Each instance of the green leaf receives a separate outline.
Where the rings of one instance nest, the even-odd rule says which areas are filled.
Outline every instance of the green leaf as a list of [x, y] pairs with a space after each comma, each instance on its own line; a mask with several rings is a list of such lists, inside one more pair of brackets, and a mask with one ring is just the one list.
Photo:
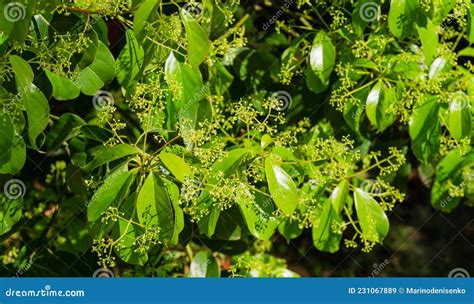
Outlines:
[[10, 231], [14, 224], [16, 224], [20, 220], [22, 215], [23, 199], [9, 199], [4, 196], [0, 196], [0, 236]]
[[48, 101], [41, 91], [35, 87], [30, 87], [22, 96], [23, 104], [26, 110], [27, 115], [28, 127], [28, 135], [30, 144], [34, 149], [38, 150], [39, 148], [36, 141], [39, 135], [42, 134], [48, 123], [50, 110]]
[[9, 60], [14, 72], [19, 92], [23, 91], [30, 86], [34, 78], [34, 74], [32, 69], [27, 61], [20, 57], [16, 55], [10, 55]]
[[291, 177], [280, 167], [279, 167], [271, 157], [267, 157], [265, 161], [265, 171], [268, 185], [271, 195], [279, 209], [287, 216], [291, 216], [295, 210], [297, 206], [298, 202], [298, 194], [296, 186]]
[[[248, 149], [235, 149], [228, 152], [226, 157], [221, 160], [214, 163], [211, 167], [211, 171], [212, 175], [216, 175], [217, 173], [222, 172], [224, 177], [227, 177], [234, 172], [249, 153]], [[212, 208], [210, 214], [204, 216], [198, 223], [200, 231], [210, 237], [214, 234], [220, 212], [220, 208]], [[198, 205], [202, 208], [209, 208], [213, 205], [213, 201], [208, 191], [214, 186], [218, 184], [219, 180], [214, 176], [203, 182], [209, 185], [198, 198]]]
[[129, 196], [122, 205], [119, 210], [122, 214], [122, 218], [119, 218], [113, 228], [112, 233], [115, 240], [120, 239], [119, 246], [114, 246], [114, 251], [124, 262], [137, 265], [144, 265], [148, 259], [148, 253], [139, 250], [137, 238], [144, 233], [142, 228], [132, 222], [135, 222], [134, 215], [134, 207], [137, 196], [135, 192], [134, 194]]
[[184, 227], [184, 214], [182, 209], [179, 204], [179, 195], [180, 197], [179, 189], [174, 183], [165, 180], [165, 185], [166, 183], [168, 193], [171, 201], [174, 214], [174, 224], [173, 233], [167, 245], [173, 246], [177, 244], [179, 240], [179, 234], [183, 231]]
[[191, 261], [190, 270], [190, 277], [220, 277], [220, 268], [218, 263], [216, 259], [210, 252], [206, 251], [198, 251]]
[[0, 111], [0, 165], [7, 163], [11, 158], [11, 147], [13, 144], [13, 137], [15, 132], [13, 123], [9, 114], [3, 111]]
[[166, 80], [173, 93], [173, 99], [174, 105], [178, 114], [182, 129], [185, 142], [189, 149], [191, 147], [191, 143], [189, 139], [189, 133], [194, 130], [195, 130], [197, 121], [200, 102], [203, 98], [207, 89], [203, 84], [202, 77], [199, 70], [177, 60], [173, 52], [171, 52], [165, 64], [165, 72]]
[[328, 88], [328, 84], [324, 84], [321, 80], [309, 66], [308, 66], [306, 70], [305, 77], [307, 87], [316, 94], [322, 93], [323, 92]]
[[472, 120], [470, 108], [470, 102], [469, 97], [461, 91], [457, 91], [452, 97], [450, 101], [449, 111], [448, 116], [448, 122], [447, 126], [450, 132], [451, 136], [457, 140], [461, 140], [463, 138], [471, 136], [471, 120]]
[[127, 165], [122, 166], [106, 178], [104, 182], [93, 195], [87, 209], [87, 217], [90, 222], [97, 221], [108, 208], [109, 206], [113, 205], [118, 207], [126, 196], [133, 180], [133, 173], [127, 170]]
[[274, 210], [271, 198], [265, 196], [257, 192], [252, 194], [249, 188], [245, 184], [241, 183], [240, 186], [242, 191], [237, 191], [238, 198], [237, 199], [237, 203], [245, 220], [247, 227], [252, 235], [259, 239], [265, 240], [269, 240], [274, 233], [279, 223], [277, 219], [273, 215]]
[[92, 64], [81, 70], [77, 78], [74, 83], [80, 88], [82, 93], [91, 96], [95, 95], [105, 84], [113, 80], [115, 76], [115, 61], [113, 56], [107, 46], [99, 40], [96, 56]]
[[184, 160], [183, 158], [171, 153], [163, 152], [161, 152], [159, 156], [161, 161], [162, 161], [168, 170], [182, 183], [186, 180], [185, 179], [191, 175], [191, 170], [189, 166]]
[[137, 202], [137, 213], [139, 222], [149, 228], [160, 228], [159, 237], [162, 240], [168, 240], [173, 237], [174, 225], [174, 212], [170, 198], [166, 186], [161, 178], [156, 174], [152, 172], [147, 177], [138, 195]]
[[53, 89], [53, 97], [58, 100], [70, 100], [74, 99], [78, 97], [80, 93], [80, 89], [75, 85], [73, 81], [69, 80], [69, 79], [51, 72], [45, 69], [45, 72], [52, 85]]
[[474, 42], [474, 4], [470, 3], [469, 15], [468, 40], [470, 44], [473, 44]]
[[438, 54], [438, 35], [436, 31], [436, 27], [430, 19], [427, 19], [426, 25], [424, 26], [417, 25], [416, 28], [422, 45], [422, 49], [424, 54], [425, 62], [429, 67], [433, 61]]
[[313, 43], [310, 53], [310, 65], [313, 71], [319, 78], [323, 84], [327, 84], [329, 80], [330, 76], [335, 65], [336, 53], [335, 48], [325, 31], [320, 31], [316, 36]]
[[279, 224], [278, 229], [279, 233], [288, 241], [289, 241], [300, 236], [303, 231], [298, 221], [289, 219], [285, 219], [284, 221]]
[[77, 115], [70, 113], [66, 113], [61, 115], [59, 119], [53, 126], [50, 130], [46, 139], [45, 144], [48, 149], [56, 149], [64, 142], [76, 136], [80, 133], [79, 127], [86, 124], [82, 118]]
[[157, 8], [160, 2], [155, 0], [144, 0], [140, 5], [138, 9], [134, 12], [133, 27], [133, 31], [135, 36], [138, 40], [143, 41], [146, 35], [146, 26], [154, 21], [158, 15], [157, 12]]
[[389, 224], [387, 216], [380, 205], [366, 192], [361, 189], [356, 189], [354, 192], [354, 198], [356, 211], [360, 226], [362, 230], [363, 237], [372, 242], [381, 243], [388, 233], [389, 229]]
[[101, 146], [96, 150], [92, 154], [94, 159], [89, 163], [88, 163], [84, 169], [87, 171], [90, 171], [100, 166], [118, 159], [128, 156], [138, 154], [140, 151], [136, 147], [126, 144], [119, 144], [114, 146]]
[[395, 103], [396, 99], [396, 93], [394, 87], [388, 88], [384, 85], [382, 81], [378, 81], [371, 90], [367, 98], [366, 105], [366, 113], [368, 118], [372, 125], [376, 127], [379, 131], [383, 131], [388, 127], [395, 121], [396, 117], [393, 113], [390, 113], [390, 107]]
[[424, 163], [428, 162], [438, 153], [439, 145], [440, 122], [438, 117], [439, 105], [435, 96], [428, 96], [423, 99], [424, 103], [417, 107], [415, 107], [409, 121], [409, 133], [411, 140], [413, 151], [417, 158]]
[[321, 251], [326, 252], [333, 253], [338, 251], [339, 249], [340, 242], [342, 238], [342, 233], [337, 233], [333, 231], [332, 227], [334, 223], [342, 224], [343, 222], [342, 217], [338, 214], [333, 206], [333, 203], [329, 200], [325, 200], [323, 204], [323, 208], [322, 212], [317, 219], [313, 222], [312, 233], [313, 241], [315, 248]]
[[333, 191], [331, 197], [331, 203], [334, 210], [336, 214], [340, 214], [344, 208], [347, 199], [349, 194], [349, 185], [348, 181], [344, 179], [339, 183]]
[[182, 19], [186, 30], [186, 35], [188, 56], [188, 60], [190, 64], [194, 67], [198, 67], [205, 59], [209, 53], [210, 45], [207, 32], [200, 25], [186, 9], [182, 9], [181, 12]]
[[[0, 143], [0, 159], [0, 174], [15, 174], [19, 172], [23, 167], [25, 163], [26, 159], [26, 146], [24, 141], [21, 135], [15, 132], [12, 139], [12, 144], [6, 148], [2, 148], [2, 144]], [[8, 155], [9, 153], [10, 155], [6, 161], [2, 162], [2, 158]], [[0, 121], [0, 130], [7, 131], [6, 129], [2, 129], [2, 124]], [[6, 133], [0, 132], [4, 135]]]
[[431, 203], [434, 208], [441, 210], [444, 212], [449, 212], [458, 205], [460, 201], [460, 197], [452, 197], [449, 192], [449, 185], [448, 181], [457, 186], [461, 186], [464, 182], [466, 184], [470, 182], [463, 180], [462, 172], [463, 168], [467, 166], [474, 161], [474, 155], [472, 152], [462, 153], [460, 149], [456, 149], [449, 152], [436, 167], [436, 176], [431, 191]]
[[117, 60], [116, 66], [117, 74], [116, 76], [119, 83], [122, 87], [128, 88], [134, 81], [138, 79], [141, 73], [143, 67], [144, 59], [145, 54], [142, 46], [137, 40], [132, 30], [126, 30], [126, 44], [124, 48], [121, 52]]
[[390, 3], [390, 10], [388, 15], [388, 19], [389, 29], [392, 34], [398, 38], [410, 34], [413, 28], [413, 24], [416, 20], [416, 14], [417, 10], [418, 2], [417, 0], [392, 0]]

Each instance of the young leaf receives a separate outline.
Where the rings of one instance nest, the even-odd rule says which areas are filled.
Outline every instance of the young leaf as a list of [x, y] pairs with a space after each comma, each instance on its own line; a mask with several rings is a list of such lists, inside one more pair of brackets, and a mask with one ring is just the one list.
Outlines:
[[323, 84], [327, 84], [335, 64], [336, 53], [335, 48], [325, 31], [320, 31], [316, 36], [313, 43], [310, 53], [310, 65], [313, 71], [319, 78]]
[[126, 166], [122, 166], [106, 178], [104, 182], [93, 195], [91, 200], [87, 209], [87, 217], [90, 222], [97, 221], [108, 208], [110, 205], [119, 206], [127, 194], [133, 179], [133, 173], [129, 171], [126, 171]]
[[275, 164], [274, 160], [270, 157], [267, 157], [265, 161], [265, 171], [268, 185], [271, 195], [279, 209], [286, 215], [289, 216], [293, 213], [297, 206], [298, 202], [298, 194], [296, 186], [292, 179], [282, 168]]
[[213, 255], [207, 251], [201, 251], [196, 254], [191, 262], [190, 269], [190, 277], [220, 277], [220, 269], [219, 265], [217, 261]]
[[380, 205], [366, 192], [361, 189], [356, 189], [354, 192], [354, 196], [355, 206], [360, 227], [361, 227], [364, 238], [372, 242], [381, 243], [388, 233], [389, 229], [389, 224], [387, 216]]
[[188, 52], [188, 58], [189, 62], [193, 67], [197, 67], [201, 63], [204, 61], [209, 52], [210, 44], [207, 33], [201, 26], [186, 9], [182, 9], [181, 14], [186, 31], [186, 35]]
[[332, 202], [329, 200], [325, 200], [323, 204], [323, 209], [320, 215], [313, 224], [312, 230], [312, 234], [313, 240], [314, 245], [318, 250], [331, 253], [337, 252], [339, 249], [340, 242], [342, 238], [342, 233], [337, 233], [333, 231], [333, 226], [335, 223], [342, 224], [343, 222], [341, 215], [337, 213], [334, 207]]
[[457, 140], [460, 140], [471, 135], [471, 120], [472, 120], [470, 108], [470, 104], [469, 97], [462, 92], [456, 92], [451, 99], [448, 116], [448, 124], [447, 126], [450, 132], [451, 136]]
[[162, 161], [168, 170], [182, 183], [186, 180], [185, 179], [191, 175], [191, 170], [189, 166], [184, 160], [183, 158], [171, 153], [163, 152], [161, 152], [159, 156], [161, 161]]

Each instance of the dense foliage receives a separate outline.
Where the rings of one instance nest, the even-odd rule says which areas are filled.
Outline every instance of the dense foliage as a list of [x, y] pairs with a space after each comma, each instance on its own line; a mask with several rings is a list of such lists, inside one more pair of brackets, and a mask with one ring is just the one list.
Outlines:
[[402, 201], [408, 176], [416, 173], [430, 190], [432, 207], [448, 213], [461, 204], [474, 203], [474, 162], [472, 121], [474, 88], [473, 65], [469, 58], [474, 57], [474, 7], [469, 0], [316, 1], [300, 0], [272, 1], [205, 0], [201, 2], [144, 0], [0, 1], [0, 181], [2, 185], [0, 219], [1, 252], [5, 274], [46, 275], [92, 275], [90, 268], [108, 268], [120, 276], [221, 276], [293, 276], [298, 274], [288, 270], [284, 259], [272, 255], [272, 242], [281, 235], [290, 243], [309, 229], [315, 250], [334, 254], [343, 246], [368, 252], [383, 242], [391, 227], [386, 214]]

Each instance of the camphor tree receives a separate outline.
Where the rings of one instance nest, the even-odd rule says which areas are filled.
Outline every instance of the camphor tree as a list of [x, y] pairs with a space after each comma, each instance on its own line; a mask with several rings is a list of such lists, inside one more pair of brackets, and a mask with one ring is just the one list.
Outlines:
[[300, 0], [272, 1], [205, 0], [201, 2], [142, 0], [64, 1], [0, 0], [0, 179], [2, 187], [0, 217], [2, 273], [38, 276], [60, 275], [89, 276], [98, 268], [124, 276], [297, 276], [287, 268], [285, 260], [271, 252], [274, 240], [283, 238], [290, 242], [309, 230], [315, 250], [332, 254], [347, 246], [367, 252], [382, 244], [390, 229], [387, 213], [404, 200], [403, 188], [411, 171], [419, 172], [431, 193], [431, 206], [444, 212], [474, 201], [474, 158], [471, 145], [474, 84], [473, 73], [474, 9], [469, 0], [315, 1]]

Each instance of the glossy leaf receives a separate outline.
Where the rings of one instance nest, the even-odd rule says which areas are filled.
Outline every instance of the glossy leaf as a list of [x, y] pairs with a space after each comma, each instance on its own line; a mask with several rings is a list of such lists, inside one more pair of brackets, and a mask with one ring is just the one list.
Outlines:
[[451, 136], [457, 140], [460, 140], [471, 135], [471, 122], [472, 120], [470, 108], [470, 102], [469, 97], [462, 92], [456, 92], [453, 96], [450, 101], [448, 117], [448, 128], [450, 132]]
[[393, 113], [390, 113], [390, 106], [396, 102], [396, 94], [394, 88], [388, 88], [384, 85], [382, 81], [378, 81], [374, 86], [369, 93], [366, 103], [366, 113], [372, 125], [376, 127], [379, 131], [383, 131], [393, 123], [396, 117]]
[[296, 186], [294, 182], [290, 176], [279, 166], [275, 162], [271, 157], [267, 157], [265, 161], [265, 171], [268, 185], [271, 195], [279, 209], [286, 215], [289, 216], [293, 213], [297, 206], [298, 202], [298, 194]]
[[324, 31], [320, 31], [316, 36], [313, 43], [310, 53], [310, 64], [313, 71], [319, 78], [323, 84], [327, 84], [329, 80], [330, 76], [335, 65], [336, 53], [335, 48], [330, 38]]
[[331, 196], [331, 200], [332, 208], [334, 209], [335, 213], [339, 215], [342, 211], [343, 210], [347, 200], [349, 192], [349, 185], [348, 181], [344, 179], [339, 183], [333, 191]]
[[354, 199], [357, 216], [364, 238], [372, 242], [381, 243], [388, 233], [389, 229], [389, 223], [386, 215], [381, 206], [366, 192], [360, 189], [356, 189], [354, 192]]

